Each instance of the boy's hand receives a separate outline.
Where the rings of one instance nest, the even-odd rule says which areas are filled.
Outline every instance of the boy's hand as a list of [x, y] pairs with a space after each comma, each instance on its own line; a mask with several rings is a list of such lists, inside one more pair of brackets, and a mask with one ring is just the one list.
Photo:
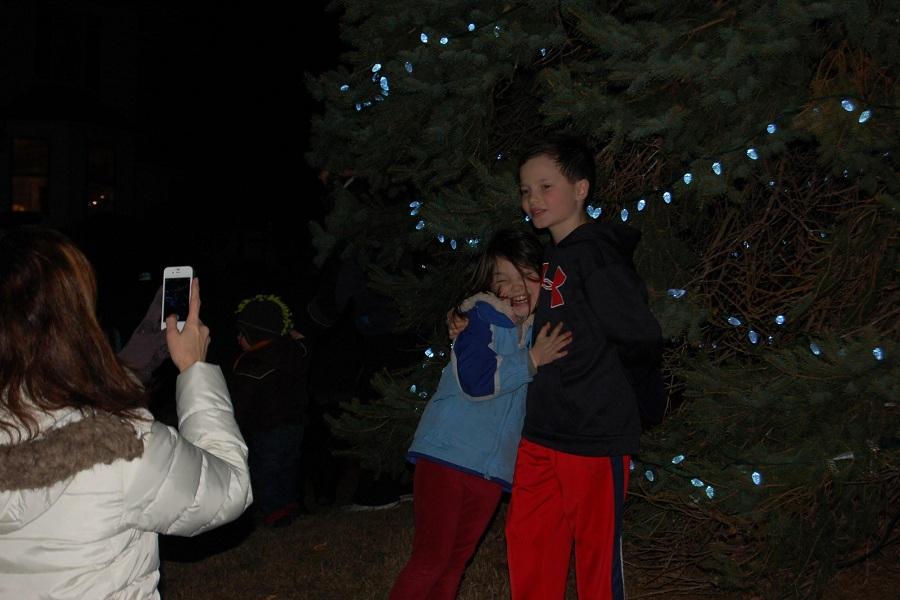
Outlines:
[[533, 345], [529, 352], [532, 361], [535, 367], [550, 363], [568, 354], [566, 349], [572, 340], [572, 333], [568, 331], [562, 331], [563, 324], [561, 321], [551, 332], [550, 327], [550, 323], [546, 323], [542, 328], [536, 337]]
[[465, 330], [468, 324], [468, 319], [458, 314], [455, 309], [451, 309], [447, 314], [446, 320], [448, 329], [448, 334], [451, 341], [455, 340], [463, 330]]
[[200, 299], [198, 279], [194, 278], [192, 282], [192, 288], [188, 315], [183, 329], [180, 333], [177, 328], [177, 316], [173, 314], [168, 316], [166, 320], [166, 338], [171, 358], [181, 373], [183, 372], [195, 363], [205, 361], [210, 340], [209, 329], [199, 320]]

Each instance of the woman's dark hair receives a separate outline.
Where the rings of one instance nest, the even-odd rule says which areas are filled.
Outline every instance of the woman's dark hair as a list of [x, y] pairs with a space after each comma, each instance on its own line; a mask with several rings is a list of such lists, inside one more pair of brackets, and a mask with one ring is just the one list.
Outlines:
[[464, 293], [456, 302], [457, 312], [462, 301], [477, 293], [490, 290], [495, 270], [495, 263], [497, 258], [504, 258], [514, 265], [525, 279], [525, 271], [530, 270], [540, 274], [543, 260], [543, 248], [539, 240], [531, 233], [516, 229], [503, 229], [497, 231], [485, 246], [476, 264], [474, 272]]
[[147, 406], [145, 392], [114, 354], [96, 318], [96, 278], [87, 259], [68, 238], [52, 230], [41, 228], [21, 228], [0, 236], [0, 404], [6, 413], [0, 419], [0, 428], [15, 432], [21, 425], [32, 436], [38, 432], [34, 409], [46, 411], [67, 407], [94, 408], [125, 417], [136, 417], [136, 409]]

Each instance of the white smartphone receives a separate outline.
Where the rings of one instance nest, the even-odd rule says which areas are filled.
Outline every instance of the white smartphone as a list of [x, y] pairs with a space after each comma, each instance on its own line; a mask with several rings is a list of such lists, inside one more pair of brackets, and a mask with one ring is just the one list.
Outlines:
[[169, 315], [176, 314], [178, 319], [177, 330], [182, 331], [188, 315], [191, 293], [191, 284], [193, 276], [193, 268], [189, 266], [179, 266], [175, 267], [165, 267], [163, 275], [163, 286], [161, 320], [161, 329], [166, 329], [166, 319]]

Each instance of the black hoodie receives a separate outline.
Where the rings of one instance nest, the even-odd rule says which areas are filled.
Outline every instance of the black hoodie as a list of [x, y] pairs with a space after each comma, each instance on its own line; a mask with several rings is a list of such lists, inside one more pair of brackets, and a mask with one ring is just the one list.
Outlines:
[[534, 322], [535, 336], [548, 321], [553, 326], [560, 322], [574, 335], [566, 357], [540, 367], [529, 387], [523, 437], [551, 449], [584, 456], [612, 456], [638, 454], [641, 422], [635, 390], [646, 384], [645, 379], [659, 376], [662, 345], [660, 326], [648, 308], [646, 287], [635, 271], [632, 257], [641, 233], [625, 225], [590, 222], [578, 227], [561, 241], [546, 247], [543, 268], [543, 280]]

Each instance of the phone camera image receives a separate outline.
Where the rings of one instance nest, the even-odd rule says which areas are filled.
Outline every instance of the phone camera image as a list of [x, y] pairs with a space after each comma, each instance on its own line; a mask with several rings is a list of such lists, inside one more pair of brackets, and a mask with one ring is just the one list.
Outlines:
[[164, 311], [163, 318], [176, 313], [178, 321], [184, 321], [187, 319], [189, 307], [189, 294], [191, 282], [191, 277], [186, 277], [182, 278], [174, 278], [166, 279], [165, 283], [164, 298]]

